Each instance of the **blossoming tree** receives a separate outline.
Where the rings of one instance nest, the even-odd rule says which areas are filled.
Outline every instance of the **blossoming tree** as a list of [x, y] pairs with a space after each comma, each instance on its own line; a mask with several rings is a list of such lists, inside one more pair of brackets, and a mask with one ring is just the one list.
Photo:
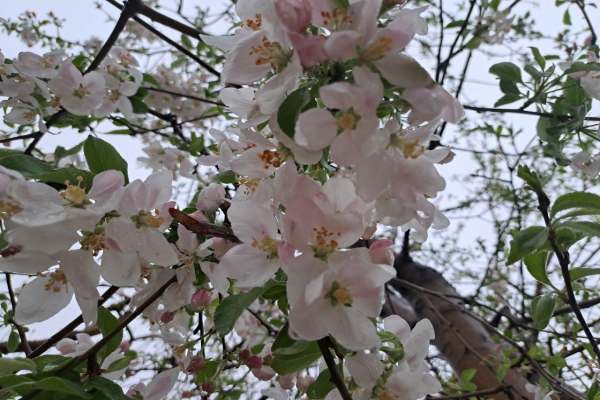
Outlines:
[[[2, 23], [4, 31], [43, 51], [0, 55], [0, 88], [4, 117], [0, 155], [1, 270], [7, 287], [0, 300], [7, 339], [0, 360], [0, 397], [32, 399], [308, 399], [599, 399], [596, 375], [600, 359], [596, 284], [600, 202], [592, 184], [600, 171], [600, 157], [596, 152], [600, 117], [594, 117], [593, 99], [600, 99], [600, 66], [592, 3], [581, 0], [543, 0], [544, 6], [560, 8], [563, 15], [553, 54], [537, 44], [546, 34], [536, 25], [539, 9], [518, 0], [241, 0], [191, 9], [180, 0], [171, 5], [143, 0], [108, 1], [97, 6], [118, 15], [108, 38], [73, 41], [49, 30], [63, 23], [54, 14], [40, 18], [33, 11]], [[454, 194], [439, 170], [452, 167], [457, 152], [472, 153], [468, 190]], [[144, 180], [129, 178], [127, 150], [114, 145], [114, 135], [132, 135], [146, 155], [138, 160], [152, 171]], [[80, 316], [34, 340], [31, 325], [49, 320], [74, 301]], [[464, 95], [471, 71], [486, 76], [503, 95]], [[81, 132], [76, 146], [48, 148], [43, 139], [70, 129]], [[511, 63], [496, 53], [503, 44], [516, 54]], [[477, 58], [501, 58], [483, 72]], [[515, 129], [510, 116], [538, 123]], [[476, 215], [463, 223], [457, 211]]]

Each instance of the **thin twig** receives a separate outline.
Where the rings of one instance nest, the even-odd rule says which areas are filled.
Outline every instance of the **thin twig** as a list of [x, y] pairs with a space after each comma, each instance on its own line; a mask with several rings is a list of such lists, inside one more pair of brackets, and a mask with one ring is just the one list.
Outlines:
[[[21, 343], [22, 348], [27, 357], [31, 352], [31, 348], [28, 342], [25, 329], [13, 319], [11, 322], [15, 327], [19, 335]], [[6, 284], [13, 312], [13, 316], [16, 309], [16, 301], [14, 291], [12, 286], [11, 277], [9, 273], [5, 273]]]

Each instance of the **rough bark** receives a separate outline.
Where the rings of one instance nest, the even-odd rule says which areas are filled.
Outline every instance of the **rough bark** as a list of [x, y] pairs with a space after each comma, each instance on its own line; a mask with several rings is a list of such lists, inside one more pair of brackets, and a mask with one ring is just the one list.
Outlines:
[[428, 318], [433, 324], [436, 334], [434, 344], [452, 367], [459, 375], [461, 371], [469, 369], [478, 370], [473, 380], [480, 390], [496, 388], [502, 385], [506, 386], [506, 391], [492, 394], [485, 398], [500, 400], [534, 400], [534, 395], [526, 390], [527, 379], [523, 372], [515, 369], [509, 370], [502, 381], [498, 380], [496, 374], [500, 365], [503, 345], [495, 342], [485, 326], [480, 322], [469, 316], [460, 300], [453, 296], [458, 296], [457, 291], [442, 275], [433, 269], [398, 257], [395, 265], [399, 279], [405, 280], [431, 291], [447, 295], [443, 298], [392, 283], [391, 284], [412, 306], [414, 311], [419, 318]]

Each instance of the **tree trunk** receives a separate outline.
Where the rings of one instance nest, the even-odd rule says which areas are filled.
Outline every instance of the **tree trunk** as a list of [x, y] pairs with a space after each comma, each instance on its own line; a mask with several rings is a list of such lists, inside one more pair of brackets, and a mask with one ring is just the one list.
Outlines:
[[[502, 381], [498, 380], [496, 373], [500, 369], [501, 355], [505, 347], [495, 342], [483, 324], [467, 314], [461, 301], [455, 297], [440, 297], [409, 288], [393, 281], [389, 284], [400, 293], [412, 306], [419, 319], [428, 318], [434, 326], [436, 336], [434, 343], [443, 356], [457, 373], [469, 369], [475, 369], [477, 372], [473, 380], [479, 390], [491, 389], [506, 386], [505, 391], [489, 395], [485, 398], [501, 400], [534, 400], [534, 395], [526, 390], [527, 380], [523, 372], [516, 369], [510, 369]], [[431, 268], [397, 257], [395, 265], [398, 278], [443, 295], [458, 296], [457, 290], [439, 273]], [[387, 312], [394, 307], [388, 304]]]

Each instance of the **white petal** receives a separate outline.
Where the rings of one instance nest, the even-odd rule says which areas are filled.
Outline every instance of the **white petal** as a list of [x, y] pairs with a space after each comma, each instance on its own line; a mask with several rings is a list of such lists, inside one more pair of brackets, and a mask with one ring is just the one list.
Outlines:
[[35, 279], [23, 287], [19, 292], [17, 306], [15, 312], [15, 322], [25, 325], [37, 322], [45, 321], [56, 314], [68, 305], [72, 298], [73, 293], [67, 284], [57, 285], [52, 285], [50, 277], [44, 276]]
[[138, 255], [133, 253], [126, 253], [115, 250], [105, 250], [102, 255], [102, 263], [101, 274], [104, 279], [113, 285], [121, 287], [128, 286], [135, 286], [139, 280], [141, 273], [141, 264]]

